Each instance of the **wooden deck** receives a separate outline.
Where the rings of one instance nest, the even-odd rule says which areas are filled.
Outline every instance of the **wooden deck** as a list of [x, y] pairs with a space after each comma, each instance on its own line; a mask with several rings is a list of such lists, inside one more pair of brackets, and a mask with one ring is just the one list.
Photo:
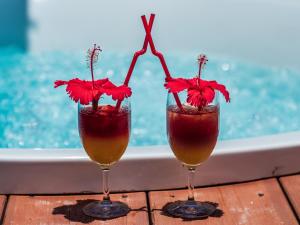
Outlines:
[[127, 216], [111, 220], [97, 220], [83, 215], [81, 208], [86, 204], [94, 199], [101, 199], [101, 195], [46, 195], [32, 196], [18, 195], [0, 196], [0, 210], [1, 220], [0, 224], [9, 225], [38, 225], [91, 224], [114, 225], [199, 225], [203, 224], [214, 225], [278, 225], [295, 225], [299, 224], [300, 216], [300, 175], [293, 175], [284, 177], [266, 179], [255, 181], [242, 183], [201, 188], [196, 189], [195, 194], [196, 199], [214, 202], [219, 204], [219, 213], [205, 220], [189, 221], [184, 221], [181, 219], [167, 217], [161, 214], [161, 209], [164, 204], [171, 201], [185, 199], [187, 194], [185, 190], [174, 190], [112, 194], [113, 200], [117, 200], [125, 202], [133, 209]]

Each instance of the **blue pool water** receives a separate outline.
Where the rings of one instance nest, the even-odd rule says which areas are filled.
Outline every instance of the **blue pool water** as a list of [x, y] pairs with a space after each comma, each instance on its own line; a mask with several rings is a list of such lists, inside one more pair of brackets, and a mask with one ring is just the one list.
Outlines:
[[[64, 88], [54, 89], [53, 82], [57, 79], [70, 79], [77, 76], [83, 79], [90, 79], [90, 75], [85, 63], [85, 52], [66, 52], [24, 53], [13, 48], [2, 48], [0, 52], [0, 147], [19, 148], [69, 148], [81, 146], [77, 129], [77, 105], [67, 97]], [[227, 86], [230, 91], [232, 100], [230, 105], [221, 100], [221, 129], [220, 140], [234, 139], [272, 134], [300, 130], [300, 87], [300, 72], [287, 69], [271, 68], [251, 64], [235, 60], [215, 57], [211, 57], [204, 73], [204, 79], [215, 79]], [[157, 59], [151, 55], [146, 55], [139, 59], [130, 84], [133, 90], [132, 103], [132, 132], [130, 145], [135, 146], [167, 144], [165, 128], [165, 113], [166, 91], [163, 87], [164, 74]], [[116, 54], [103, 52], [96, 68], [96, 77], [109, 77], [112, 81], [121, 83], [124, 79], [132, 54]], [[197, 72], [196, 55], [166, 55], [166, 59], [173, 76], [186, 76], [190, 77]]]

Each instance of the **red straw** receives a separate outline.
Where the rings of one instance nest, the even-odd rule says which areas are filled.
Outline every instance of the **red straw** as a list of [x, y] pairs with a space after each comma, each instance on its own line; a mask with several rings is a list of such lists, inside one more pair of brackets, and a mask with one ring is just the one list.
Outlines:
[[[147, 24], [147, 21], [145, 16], [144, 14], [141, 18], [146, 32], [146, 39], [147, 37], [150, 45], [150, 47], [151, 51], [154, 55], [158, 57], [160, 61], [164, 71], [167, 78], [171, 78], [171, 75], [166, 64], [163, 54], [159, 52], [155, 49], [155, 47], [151, 34], [151, 30]], [[177, 94], [178, 93], [173, 93], [177, 105], [183, 112], [183, 108], [179, 98]], [[151, 14], [151, 17], [155, 18], [155, 14]]]
[[[169, 71], [163, 56], [162, 53], [158, 52], [155, 48], [155, 47], [151, 34], [152, 26], [154, 21], [155, 15], [156, 14], [151, 14], [150, 19], [148, 25], [145, 15], [141, 16], [142, 20], [146, 33], [143, 46], [141, 50], [135, 52], [125, 79], [124, 84], [125, 85], [127, 86], [129, 82], [138, 57], [144, 54], [147, 50], [148, 42], [150, 45], [151, 51], [154, 55], [158, 57], [160, 61], [164, 71], [167, 78], [171, 78], [171, 75]], [[179, 98], [177, 94], [173, 93], [177, 106], [182, 110], [184, 109], [183, 108]], [[117, 112], [118, 111], [121, 105], [122, 101], [118, 100], [116, 107]]]
[[[143, 55], [147, 51], [148, 43], [148, 38], [146, 34], [144, 41], [142, 49], [136, 52], [135, 53], [132, 60], [126, 76], [124, 83], [127, 87], [130, 80], [132, 73], [136, 63], [139, 56]], [[149, 22], [149, 26], [147, 23], [147, 21], [146, 20], [147, 27], [149, 27], [150, 32], [151, 31], [154, 20], [155, 15], [153, 14], [151, 14]], [[117, 112], [119, 110], [122, 101], [119, 100], [117, 103], [116, 108]]]

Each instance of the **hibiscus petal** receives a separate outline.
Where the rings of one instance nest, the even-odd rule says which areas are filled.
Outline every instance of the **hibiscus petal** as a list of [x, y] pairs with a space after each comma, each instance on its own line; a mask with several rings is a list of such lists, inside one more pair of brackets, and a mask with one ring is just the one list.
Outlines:
[[202, 96], [199, 90], [193, 89], [189, 89], [188, 92], [187, 102], [191, 105], [197, 107], [201, 106], [203, 104], [202, 97]]
[[95, 80], [94, 83], [95, 87], [98, 88], [96, 87], [100, 87], [107, 84], [107, 83], [111, 83], [108, 78], [104, 78], [104, 79]]
[[203, 80], [197, 77], [194, 78], [188, 79], [187, 78], [189, 85], [190, 83], [190, 88], [197, 89], [201, 90], [207, 87], [208, 85], [209, 87], [209, 81]]
[[190, 84], [188, 79], [180, 78], [169, 78], [171, 79], [166, 79], [166, 83], [164, 85], [166, 89], [169, 89], [169, 92], [176, 93], [177, 93], [189, 88], [191, 84]]
[[191, 86], [195, 87], [199, 87], [199, 85], [201, 81], [202, 80], [196, 77], [194, 78], [188, 79], [188, 81], [190, 85]]
[[87, 81], [76, 78], [68, 81], [64, 81], [60, 80], [56, 81], [54, 87], [57, 87], [63, 85], [67, 85], [66, 90], [69, 95], [70, 98], [76, 102], [80, 101], [80, 103], [85, 105], [90, 103], [93, 99], [95, 95], [95, 98], [99, 98], [101, 96], [102, 92], [97, 87], [96, 89], [97, 84], [99, 84], [104, 83], [108, 81], [108, 79], [104, 79], [98, 80], [95, 81], [95, 87], [93, 91], [92, 85], [92, 81]]
[[131, 96], [132, 93], [130, 88], [125, 85], [117, 86], [110, 82], [108, 78], [97, 80], [94, 83], [94, 88], [92, 81], [87, 81], [76, 78], [68, 81], [57, 80], [54, 84], [55, 88], [63, 85], [67, 85], [66, 90], [69, 95], [71, 99], [82, 104], [88, 104], [94, 99], [98, 100], [102, 94], [111, 95], [114, 100], [122, 100], [127, 97]]
[[75, 78], [75, 79], [70, 80], [67, 85], [66, 90], [70, 97], [72, 99], [76, 102], [78, 102], [78, 101], [82, 104], [88, 104], [93, 100], [94, 94], [92, 87], [92, 82], [78, 79], [79, 78]]
[[61, 80], [56, 80], [54, 83], [54, 88], [56, 88], [60, 86], [65, 85], [69, 82]]
[[118, 87], [112, 83], [112, 82], [108, 80], [107, 82], [106, 82], [102, 85], [101, 86], [102, 88], [107, 89], [112, 89]]
[[213, 101], [215, 97], [215, 93], [214, 89], [210, 86], [208, 81], [200, 79], [201, 78], [191, 78], [193, 79], [189, 79], [190, 87], [188, 90], [188, 100], [187, 98], [188, 103], [194, 106], [199, 107], [203, 107], [207, 105]]
[[107, 95], [111, 95], [114, 101], [115, 100], [121, 100], [121, 101], [125, 98], [130, 97], [132, 93], [131, 88], [125, 85], [117, 86], [116, 86], [113, 84], [108, 84], [103, 87], [104, 91]]
[[220, 91], [223, 95], [225, 98], [226, 102], [230, 102], [230, 95], [228, 91], [224, 85], [220, 84], [215, 81], [209, 81], [208, 84], [209, 82], [209, 86], [216, 90]]
[[215, 92], [212, 88], [206, 87], [202, 92], [203, 97], [206, 101], [206, 104], [208, 104], [212, 102], [214, 100], [215, 96]]

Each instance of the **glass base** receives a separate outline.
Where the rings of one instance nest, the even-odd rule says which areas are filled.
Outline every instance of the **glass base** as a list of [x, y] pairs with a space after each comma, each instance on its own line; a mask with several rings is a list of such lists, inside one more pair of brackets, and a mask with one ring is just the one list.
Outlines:
[[96, 218], [105, 219], [110, 219], [125, 216], [129, 213], [130, 209], [127, 204], [120, 202], [116, 201], [104, 200], [102, 201], [95, 201], [88, 204], [83, 208], [83, 213], [88, 216]]
[[166, 204], [162, 209], [165, 215], [173, 217], [177, 217], [185, 219], [204, 219], [214, 214], [217, 209], [217, 207], [215, 204], [207, 202], [201, 202], [192, 200], [188, 200], [186, 201], [177, 201], [169, 203]]

